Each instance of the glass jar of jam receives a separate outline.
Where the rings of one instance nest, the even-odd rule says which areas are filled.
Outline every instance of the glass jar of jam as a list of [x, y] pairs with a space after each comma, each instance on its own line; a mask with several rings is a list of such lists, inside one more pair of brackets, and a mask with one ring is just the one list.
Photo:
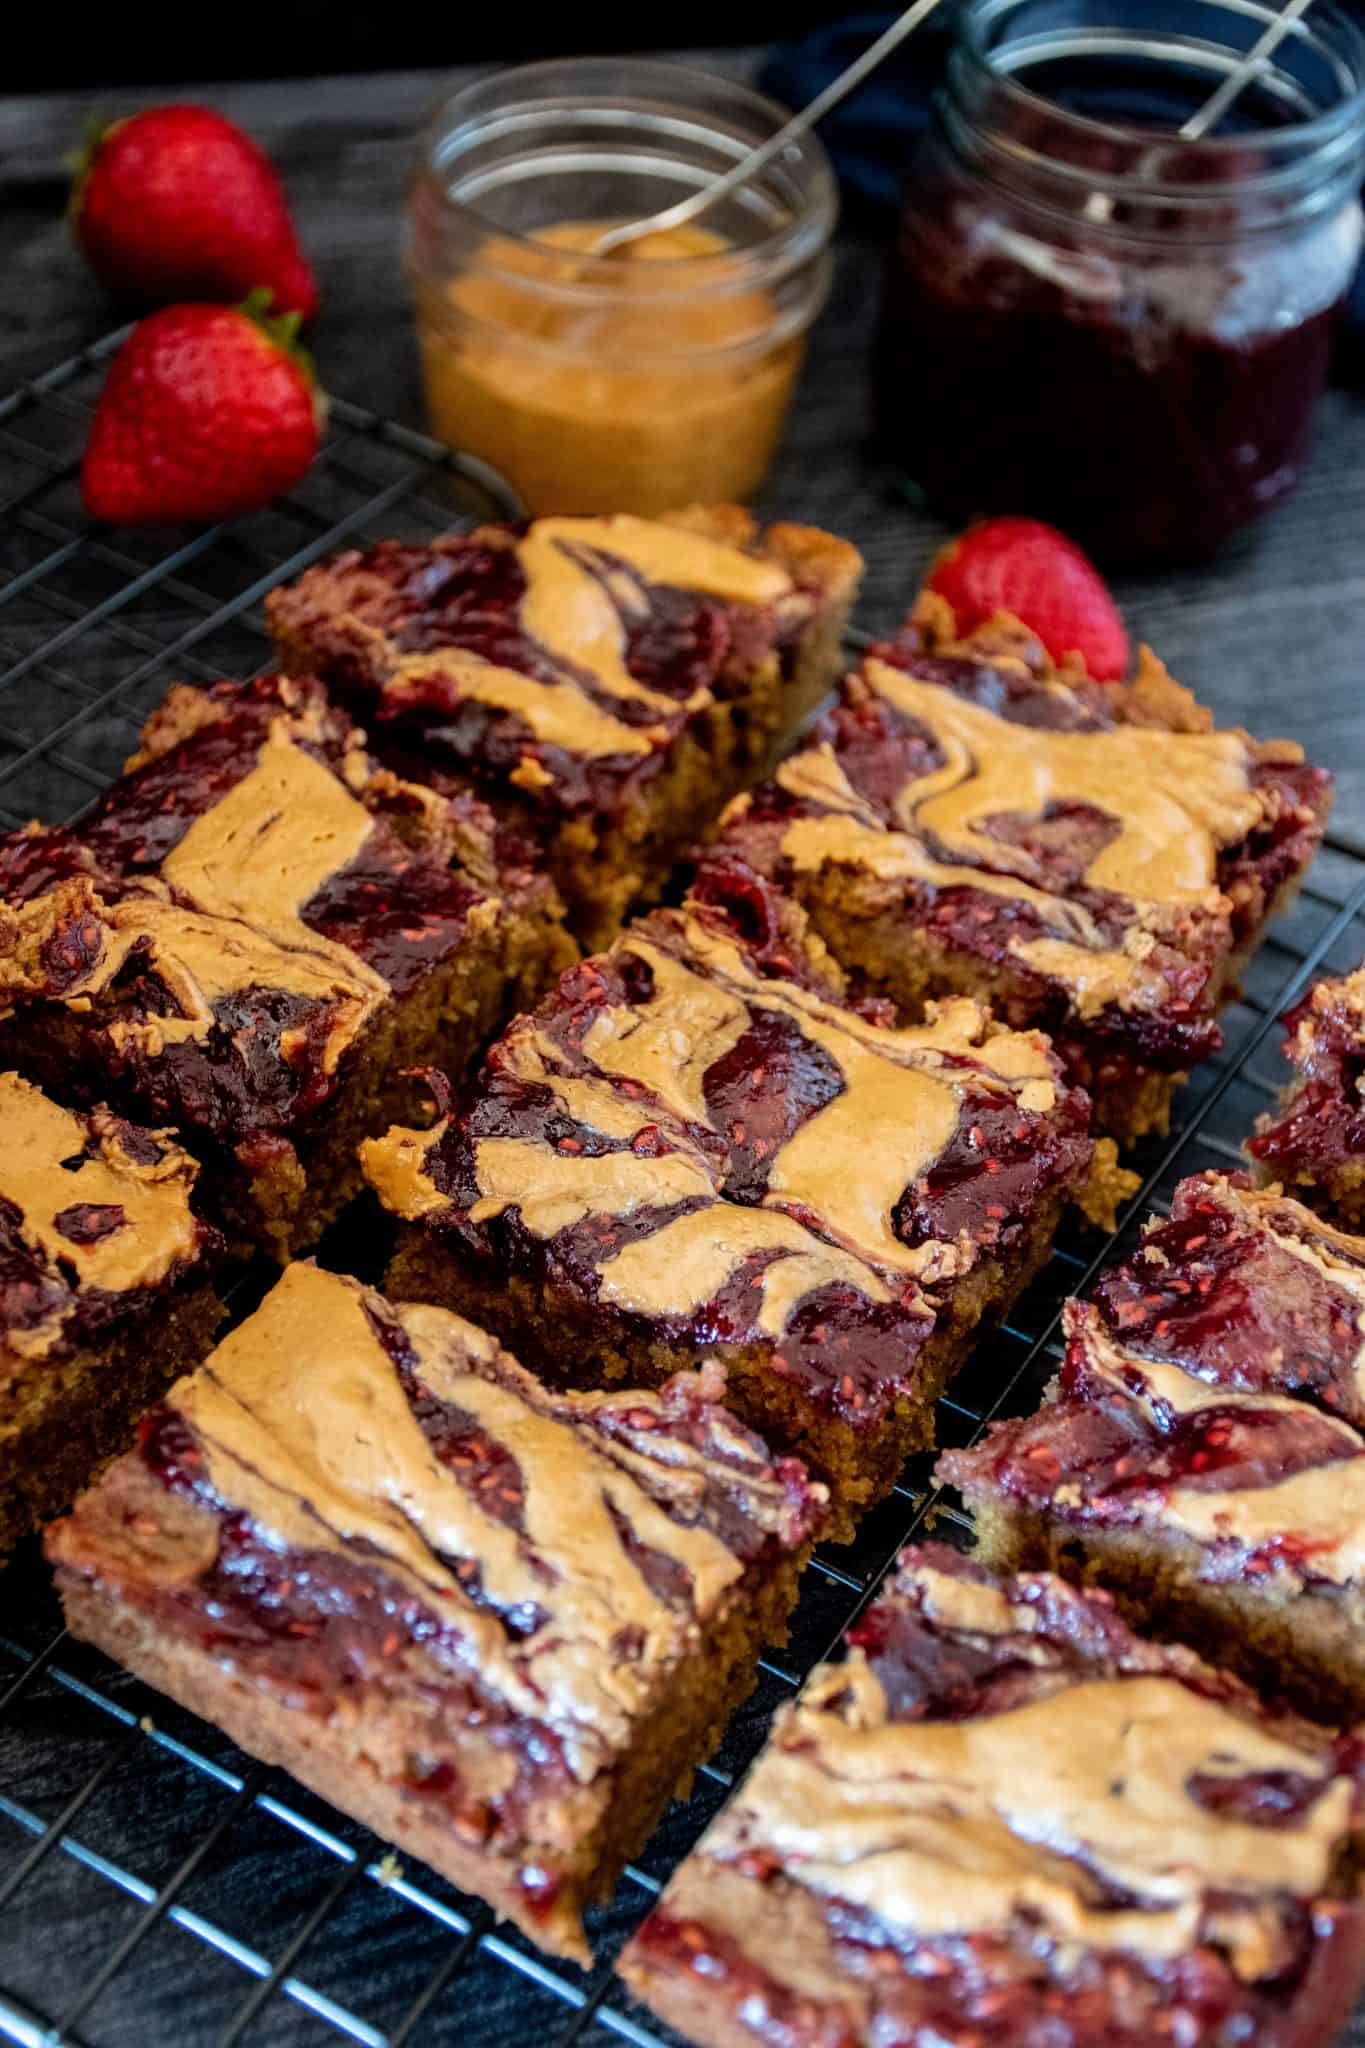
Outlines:
[[605, 227], [648, 216], [695, 192], [783, 124], [783, 110], [736, 83], [668, 63], [596, 58], [551, 61], [501, 72], [467, 88], [441, 107], [425, 134], [409, 212], [408, 256], [429, 414], [438, 437], [500, 468], [536, 514], [660, 513], [693, 502], [746, 500], [770, 464], [800, 367], [806, 331], [827, 295], [837, 190], [822, 145], [806, 137], [699, 224], [654, 235], [598, 258], [589, 249]]
[[880, 440], [899, 468], [952, 516], [1014, 511], [1051, 520], [1109, 562], [1200, 559], [1291, 491], [1307, 459], [1313, 413], [1328, 371], [1335, 318], [1360, 256], [1362, 163], [1365, 158], [1365, 41], [1333, 0], [1316, 0], [1209, 137], [1185, 141], [1178, 131], [1276, 17], [1278, 0], [1042, 0], [968, 0], [933, 124], [918, 152], [889, 266], [875, 369]]

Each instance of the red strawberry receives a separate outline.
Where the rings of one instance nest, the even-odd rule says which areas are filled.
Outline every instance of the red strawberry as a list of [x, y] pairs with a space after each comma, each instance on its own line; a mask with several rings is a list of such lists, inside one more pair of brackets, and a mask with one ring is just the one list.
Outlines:
[[236, 126], [212, 110], [191, 104], [149, 109], [105, 128], [88, 146], [72, 190], [70, 214], [77, 239], [94, 270], [111, 290], [154, 304], [196, 299], [236, 302], [258, 287], [270, 288], [276, 310], [312, 318], [319, 304], [315, 280], [298, 244], [281, 185], [265, 153]]
[[94, 517], [122, 525], [182, 522], [205, 524], [255, 508], [290, 487], [305, 474], [318, 448], [324, 403], [316, 388], [310, 360], [294, 341], [299, 316], [265, 317], [262, 292], [238, 308], [196, 304], [167, 307], [140, 322], [116, 356], [98, 404], [82, 463], [81, 488], [86, 506]]
[[1117, 680], [1126, 673], [1129, 661], [1128, 641], [1122, 618], [1101, 576], [1085, 554], [1058, 529], [1024, 517], [999, 517], [974, 525], [937, 557], [927, 585], [953, 608], [959, 632], [966, 633], [1001, 611], [1013, 614], [1033, 631], [1058, 663], [1071, 652], [1081, 654], [1092, 679]]

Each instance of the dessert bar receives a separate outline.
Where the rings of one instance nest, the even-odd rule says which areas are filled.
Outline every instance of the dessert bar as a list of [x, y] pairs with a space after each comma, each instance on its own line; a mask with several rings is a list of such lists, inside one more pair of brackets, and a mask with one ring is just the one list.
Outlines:
[[539, 841], [579, 934], [590, 946], [608, 943], [631, 905], [654, 900], [679, 859], [713, 822], [726, 798], [762, 770], [775, 738], [817, 701], [835, 677], [844, 622], [862, 567], [851, 546], [814, 529], [777, 525], [759, 540], [747, 512], [724, 507], [694, 510], [663, 522], [630, 518], [542, 518], [525, 527], [487, 527], [420, 546], [393, 543], [341, 555], [269, 596], [266, 613], [283, 662], [292, 671], [317, 674], [363, 719], [387, 759], [418, 780], [467, 784]]
[[1282, 1183], [1308, 1204], [1350, 1231], [1365, 1231], [1365, 970], [1364, 966], [1344, 978], [1319, 982], [1285, 1020], [1289, 1031], [1282, 1048], [1297, 1072], [1277, 1111], [1262, 1118], [1247, 1147], [1263, 1180]]
[[459, 1070], [495, 1028], [573, 954], [552, 887], [531, 872], [527, 852], [472, 799], [443, 800], [373, 766], [348, 718], [330, 706], [319, 683], [270, 677], [173, 693], [149, 724], [141, 753], [78, 826], [14, 833], [0, 840], [0, 1018], [0, 1056], [65, 1099], [108, 1099], [127, 1114], [174, 1124], [205, 1167], [204, 1192], [235, 1241], [252, 1241], [282, 1259], [314, 1238], [360, 1185], [354, 1146], [416, 1099], [403, 1070], [433, 1059]]
[[855, 1512], [891, 1488], [907, 1455], [932, 1441], [932, 1406], [986, 1318], [1001, 1313], [1048, 1254], [1063, 1208], [1085, 1192], [1093, 1160], [1085, 1095], [1067, 1088], [1041, 1034], [994, 1032], [985, 1011], [967, 998], [944, 1003], [923, 1026], [904, 1029], [841, 1000], [838, 975], [798, 909], [739, 866], [715, 864], [686, 905], [635, 921], [610, 951], [571, 968], [536, 1012], [511, 1024], [457, 1105], [441, 1087], [439, 1120], [430, 1130], [398, 1129], [364, 1147], [367, 1175], [388, 1208], [406, 1221], [388, 1283], [398, 1297], [440, 1300], [490, 1324], [545, 1374], [592, 1386], [610, 1378], [651, 1385], [704, 1354], [724, 1363], [733, 1403], [750, 1424], [811, 1463], [833, 1491], [838, 1529], [849, 1535]]
[[1360, 1741], [1269, 1710], [1251, 1691], [1182, 1649], [1158, 1647], [1130, 1633], [1103, 1594], [1078, 1592], [1044, 1574], [998, 1582], [944, 1546], [905, 1552], [881, 1596], [852, 1630], [847, 1660], [818, 1668], [795, 1703], [781, 1709], [760, 1760], [673, 1878], [621, 1959], [625, 1980], [659, 2015], [706, 2048], [1101, 2048], [1257, 2043], [1259, 2048], [1322, 2048], [1345, 2020], [1365, 1969], [1360, 1887], [1365, 1778]]
[[1271, 915], [1295, 889], [1319, 845], [1330, 802], [1330, 776], [1304, 764], [1298, 747], [1221, 730], [1145, 649], [1135, 683], [1097, 684], [1053, 665], [1032, 635], [1004, 616], [960, 641], [940, 599], [922, 598], [908, 629], [870, 653], [812, 737], [754, 795], [735, 800], [721, 841], [797, 896], [859, 991], [888, 998], [912, 1021], [927, 999], [958, 990], [988, 1001], [1004, 1022], [1047, 1030], [1073, 1079], [1092, 1094], [1097, 1128], [1125, 1142], [1165, 1125], [1180, 1076], [1221, 1043], [1215, 1017]]
[[1036, 1416], [996, 1424], [976, 1447], [943, 1457], [939, 1474], [961, 1488], [976, 1516], [982, 1559], [1003, 1568], [1044, 1565], [1105, 1584], [1133, 1617], [1191, 1641], [1309, 1711], [1340, 1718], [1365, 1716], [1365, 1241], [1341, 1233], [1294, 1200], [1252, 1187], [1245, 1176], [1208, 1174], [1180, 1184], [1169, 1221], [1152, 1223], [1136, 1256], [1100, 1277], [1089, 1300], [1067, 1304], [1065, 1364]]
[[223, 1243], [191, 1205], [198, 1168], [165, 1132], [135, 1126], [100, 1106], [80, 1115], [62, 1107], [14, 1072], [0, 1072], [0, 1564], [18, 1539], [67, 1507], [105, 1461], [128, 1446], [137, 1417], [207, 1353], [222, 1312], [212, 1281]]
[[357, 1283], [304, 1262], [289, 1267], [260, 1308], [146, 1421], [140, 1441], [47, 1537], [69, 1626], [145, 1679], [513, 1920], [545, 1948], [586, 1960], [581, 1910], [613, 1882], [752, 1684], [758, 1651], [784, 1632], [800, 1565], [823, 1517], [823, 1495], [791, 1460], [778, 1462], [718, 1404], [719, 1373], [683, 1376], [659, 1391], [553, 1395], [473, 1325], [432, 1306], [395, 1307]]

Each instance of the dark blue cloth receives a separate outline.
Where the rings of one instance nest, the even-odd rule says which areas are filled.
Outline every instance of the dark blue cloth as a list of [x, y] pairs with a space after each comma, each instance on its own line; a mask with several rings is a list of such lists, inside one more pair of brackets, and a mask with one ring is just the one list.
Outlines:
[[[826, 117], [818, 130], [831, 156], [852, 213], [888, 219], [896, 207], [915, 142], [929, 121], [933, 93], [941, 80], [952, 43], [954, 6], [948, 3], [910, 37], [854, 95]], [[843, 19], [799, 41], [773, 50], [760, 75], [760, 88], [789, 107], [803, 107], [889, 24], [892, 15], [874, 14]], [[1354, 382], [1365, 382], [1365, 263], [1358, 272], [1348, 304], [1339, 369]]]
[[[818, 131], [833, 160], [846, 202], [886, 212], [897, 206], [913, 144], [928, 122], [932, 95], [942, 77], [952, 43], [952, 7], [945, 5], [904, 43], [854, 95], [826, 116]], [[890, 15], [862, 15], [842, 20], [771, 53], [759, 78], [760, 89], [792, 109], [806, 105], [889, 25]]]

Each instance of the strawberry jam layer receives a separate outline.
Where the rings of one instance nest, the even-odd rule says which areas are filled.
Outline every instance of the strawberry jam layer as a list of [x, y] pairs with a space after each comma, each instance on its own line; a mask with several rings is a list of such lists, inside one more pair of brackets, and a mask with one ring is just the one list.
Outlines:
[[[1117, 1401], [1103, 1408], [1061, 1400], [1021, 1423], [1001, 1426], [976, 1453], [951, 1454], [942, 1464], [946, 1475], [972, 1487], [982, 1481], [1020, 1503], [1064, 1517], [1122, 1524], [1160, 1516], [1162, 1499], [1178, 1488], [1183, 1493], [1242, 1495], [1306, 1473], [1326, 1470], [1359, 1455], [1314, 1414], [1212, 1406], [1166, 1424]], [[1218, 1576], [1264, 1571], [1280, 1560], [1312, 1575], [1316, 1544], [1286, 1531], [1250, 1545], [1227, 1538]]]
[[[1053, 2040], [1077, 2048], [1144, 2048], [1155, 2040], [1250, 2041], [1264, 2017], [1282, 2006], [1240, 1983], [1223, 1961], [1205, 1949], [1173, 1957], [1158, 1969], [1128, 1957], [1083, 1950], [1068, 1970], [1053, 1972], [1045, 1955], [1029, 1962], [1018, 1949], [987, 1936], [914, 1942], [909, 1951], [862, 1918], [829, 1908], [827, 1954], [834, 1970], [852, 1984], [873, 1986], [876, 2033], [866, 2034], [858, 2003], [835, 1994], [822, 1998], [781, 1979], [746, 1951], [724, 1925], [676, 1917], [663, 1908], [650, 1915], [633, 1945], [641, 1967], [674, 1977], [692, 1978], [707, 1995], [722, 1997], [760, 2048], [861, 2048], [870, 2037], [884, 2048], [919, 2048], [928, 2043], [990, 2043], [992, 2048], [1031, 2048]], [[1354, 1979], [1346, 1954], [1333, 1959], [1333, 1972], [1344, 1986]], [[1311, 1941], [1305, 1934], [1300, 1978], [1313, 1964]], [[785, 1881], [776, 1870], [769, 1881], [779, 1908]]]
[[1273, 1171], [1281, 1168], [1310, 1177], [1324, 1176], [1365, 1156], [1365, 968], [1340, 981], [1321, 983], [1284, 1019], [1286, 1034], [1282, 1048], [1297, 1070], [1297, 1084], [1280, 1113], [1264, 1120], [1247, 1149]]
[[1365, 1103], [1356, 1080], [1352, 1094], [1346, 1097], [1328, 1084], [1311, 1081], [1296, 1093], [1284, 1114], [1270, 1121], [1248, 1142], [1247, 1150], [1273, 1172], [1282, 1170], [1322, 1177], [1365, 1156]]
[[[1348, 1284], [1334, 1282], [1313, 1257], [1321, 1241], [1305, 1213], [1285, 1203], [1274, 1211], [1274, 1231], [1262, 1227], [1257, 1214], [1226, 1204], [1200, 1176], [1180, 1183], [1168, 1222], [1149, 1231], [1134, 1258], [1100, 1275], [1091, 1293], [1101, 1323], [1129, 1350], [1143, 1357], [1174, 1363], [1197, 1378], [1238, 1393], [1291, 1395], [1355, 1425], [1365, 1425], [1365, 1394], [1358, 1377], [1360, 1303]], [[1063, 1375], [1063, 1389], [1088, 1392], [1084, 1353], [1076, 1348]], [[1331, 1246], [1332, 1258], [1342, 1259], [1344, 1247], [1339, 1240]], [[1241, 1177], [1232, 1177], [1235, 1189], [1248, 1185]]]

